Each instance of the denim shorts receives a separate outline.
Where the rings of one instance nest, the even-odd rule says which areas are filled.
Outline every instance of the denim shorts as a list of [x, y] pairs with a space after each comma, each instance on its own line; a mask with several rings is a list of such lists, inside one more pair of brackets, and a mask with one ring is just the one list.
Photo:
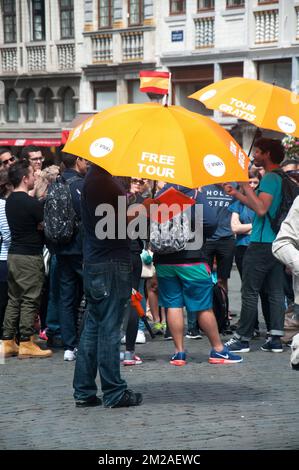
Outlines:
[[197, 312], [213, 308], [213, 285], [210, 270], [207, 264], [199, 262], [199, 263], [186, 264], [164, 265], [160, 264], [156, 265], [156, 269], [158, 280], [158, 284], [159, 306], [167, 308], [180, 308], [185, 307], [190, 312]]

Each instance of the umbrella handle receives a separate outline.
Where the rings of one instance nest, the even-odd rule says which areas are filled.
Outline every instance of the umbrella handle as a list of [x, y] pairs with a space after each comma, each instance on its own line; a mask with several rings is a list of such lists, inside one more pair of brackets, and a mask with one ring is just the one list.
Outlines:
[[248, 154], [248, 156], [252, 162], [253, 158], [250, 158], [250, 155], [255, 142], [257, 138], [261, 133], [261, 132], [260, 128], [257, 127], [251, 144]]

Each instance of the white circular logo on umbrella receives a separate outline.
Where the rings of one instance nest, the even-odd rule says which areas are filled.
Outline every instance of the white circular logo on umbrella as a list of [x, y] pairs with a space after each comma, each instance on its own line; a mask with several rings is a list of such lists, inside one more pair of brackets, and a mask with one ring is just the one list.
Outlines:
[[296, 131], [296, 124], [294, 121], [294, 120], [287, 116], [281, 116], [277, 119], [277, 123], [279, 127], [284, 133], [290, 134]]
[[112, 139], [104, 137], [96, 140], [90, 145], [90, 150], [89, 148], [90, 154], [94, 157], [99, 158], [104, 157], [110, 153], [111, 153], [114, 147], [114, 143]]
[[218, 91], [211, 89], [213, 90], [210, 90], [202, 94], [199, 99], [204, 102], [205, 101], [215, 96], [217, 92]]
[[213, 154], [209, 154], [204, 157], [203, 162], [205, 168], [207, 172], [213, 176], [218, 177], [223, 176], [226, 170], [225, 164], [223, 160], [219, 157]]

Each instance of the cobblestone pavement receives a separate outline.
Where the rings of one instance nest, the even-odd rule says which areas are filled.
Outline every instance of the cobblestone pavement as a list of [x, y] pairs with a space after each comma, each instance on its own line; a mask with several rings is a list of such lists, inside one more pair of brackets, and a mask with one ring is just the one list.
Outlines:
[[[181, 368], [168, 365], [169, 357], [173, 352], [172, 342], [157, 338], [137, 347], [137, 352], [145, 359], [143, 365], [122, 369], [130, 387], [144, 394], [144, 402], [141, 407], [115, 410], [100, 407], [91, 409], [76, 409], [72, 396], [72, 382], [74, 363], [64, 362], [62, 351], [56, 352], [53, 358], [20, 361], [16, 358], [8, 359], [4, 365], [0, 365], [0, 390], [1, 396], [0, 419], [0, 449], [167, 449], [299, 449], [299, 373], [289, 367], [290, 352], [287, 348], [283, 354], [266, 353], [259, 350], [264, 338], [252, 341], [252, 352], [245, 354], [243, 364], [224, 366], [209, 365], [207, 361], [209, 349], [207, 339], [185, 341], [189, 360], [187, 366]], [[230, 285], [231, 310], [238, 312], [240, 304], [240, 284], [234, 271]]]

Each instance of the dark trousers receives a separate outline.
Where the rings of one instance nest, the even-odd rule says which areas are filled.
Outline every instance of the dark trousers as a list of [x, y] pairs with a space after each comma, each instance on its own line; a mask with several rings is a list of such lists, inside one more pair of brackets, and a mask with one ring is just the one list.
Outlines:
[[58, 281], [60, 284], [60, 318], [61, 334], [65, 350], [73, 350], [78, 345], [77, 328], [77, 323], [78, 309], [82, 298], [83, 292], [82, 266], [83, 262], [81, 255], [57, 255], [57, 260], [60, 277]]
[[87, 301], [87, 312], [81, 337], [76, 361], [73, 385], [74, 389], [74, 396], [76, 400], [87, 400], [95, 396], [97, 392], [96, 377], [98, 368], [100, 376], [104, 405], [109, 406], [116, 404], [121, 398], [127, 387], [126, 381], [121, 378], [120, 371], [120, 328], [123, 320], [125, 307], [130, 297], [132, 288], [132, 267], [130, 262], [115, 261], [84, 265], [84, 289]]
[[240, 325], [236, 333], [237, 337], [248, 341], [251, 339], [254, 329], [256, 318], [258, 296], [262, 288], [265, 297], [265, 301], [263, 305], [263, 311], [269, 318], [269, 326], [271, 335], [283, 336], [284, 320], [284, 302], [283, 279], [283, 265], [276, 260], [272, 253], [272, 243], [251, 243], [246, 251], [243, 262], [242, 285], [242, 305], [240, 321]]
[[[130, 304], [128, 307], [128, 321], [126, 331], [126, 351], [135, 351], [135, 344], [136, 338], [138, 331], [139, 317], [137, 313], [135, 308]], [[132, 276], [132, 287], [138, 291], [140, 282], [142, 269], [142, 263], [141, 259], [140, 254], [136, 253], [132, 253], [131, 257], [132, 261], [132, 269], [133, 267]]]
[[[262, 306], [262, 310], [266, 325], [267, 331], [271, 330], [270, 329], [270, 311], [268, 299], [268, 296], [263, 285], [259, 294], [260, 296]], [[243, 262], [245, 254], [247, 250], [248, 246], [242, 246], [237, 246], [235, 250], [235, 259], [236, 265], [242, 282], [243, 272]], [[258, 312], [258, 308], [256, 311], [256, 320], [254, 328], [257, 330], [259, 329]]]

